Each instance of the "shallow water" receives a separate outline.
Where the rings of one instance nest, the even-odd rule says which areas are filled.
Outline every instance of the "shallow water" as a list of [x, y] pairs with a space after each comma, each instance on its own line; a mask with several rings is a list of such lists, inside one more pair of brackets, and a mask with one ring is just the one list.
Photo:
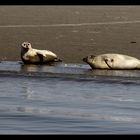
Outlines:
[[18, 61], [5, 61], [0, 64], [0, 133], [3, 134], [64, 134], [135, 134], [140, 133], [140, 96], [139, 92], [140, 78], [140, 71], [125, 71], [99, 70], [91, 71], [89, 65], [77, 64], [59, 64], [48, 66], [23, 65]]

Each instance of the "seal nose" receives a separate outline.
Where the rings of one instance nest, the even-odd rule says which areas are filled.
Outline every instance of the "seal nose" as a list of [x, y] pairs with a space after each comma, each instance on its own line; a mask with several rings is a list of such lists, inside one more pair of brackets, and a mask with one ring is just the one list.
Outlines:
[[84, 62], [87, 62], [87, 57], [86, 57], [82, 59]]

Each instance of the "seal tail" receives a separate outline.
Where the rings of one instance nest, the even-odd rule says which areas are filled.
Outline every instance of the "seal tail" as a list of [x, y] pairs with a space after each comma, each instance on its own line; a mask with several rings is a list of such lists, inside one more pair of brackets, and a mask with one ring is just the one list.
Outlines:
[[56, 58], [55, 57], [54, 62], [62, 62], [62, 59], [58, 58]]

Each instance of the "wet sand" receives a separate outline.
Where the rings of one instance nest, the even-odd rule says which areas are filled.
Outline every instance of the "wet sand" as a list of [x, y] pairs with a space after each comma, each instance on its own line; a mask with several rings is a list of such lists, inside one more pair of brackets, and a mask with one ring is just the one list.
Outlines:
[[140, 6], [0, 6], [0, 56], [0, 60], [20, 60], [20, 44], [25, 41], [31, 42], [34, 48], [42, 49], [46, 49], [50, 50], [54, 52], [66, 63], [83, 63], [82, 58], [88, 55], [92, 54], [96, 55], [102, 53], [121, 53], [129, 55], [136, 57], [140, 59], [139, 51], [140, 41]]

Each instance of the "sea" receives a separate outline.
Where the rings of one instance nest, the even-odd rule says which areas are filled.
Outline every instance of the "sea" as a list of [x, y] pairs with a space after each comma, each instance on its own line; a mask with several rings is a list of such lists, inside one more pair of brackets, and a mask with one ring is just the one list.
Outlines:
[[59, 63], [50, 65], [26, 65], [19, 61], [1, 61], [0, 66], [0, 134], [139, 134], [140, 132], [140, 70], [92, 70], [88, 64]]

